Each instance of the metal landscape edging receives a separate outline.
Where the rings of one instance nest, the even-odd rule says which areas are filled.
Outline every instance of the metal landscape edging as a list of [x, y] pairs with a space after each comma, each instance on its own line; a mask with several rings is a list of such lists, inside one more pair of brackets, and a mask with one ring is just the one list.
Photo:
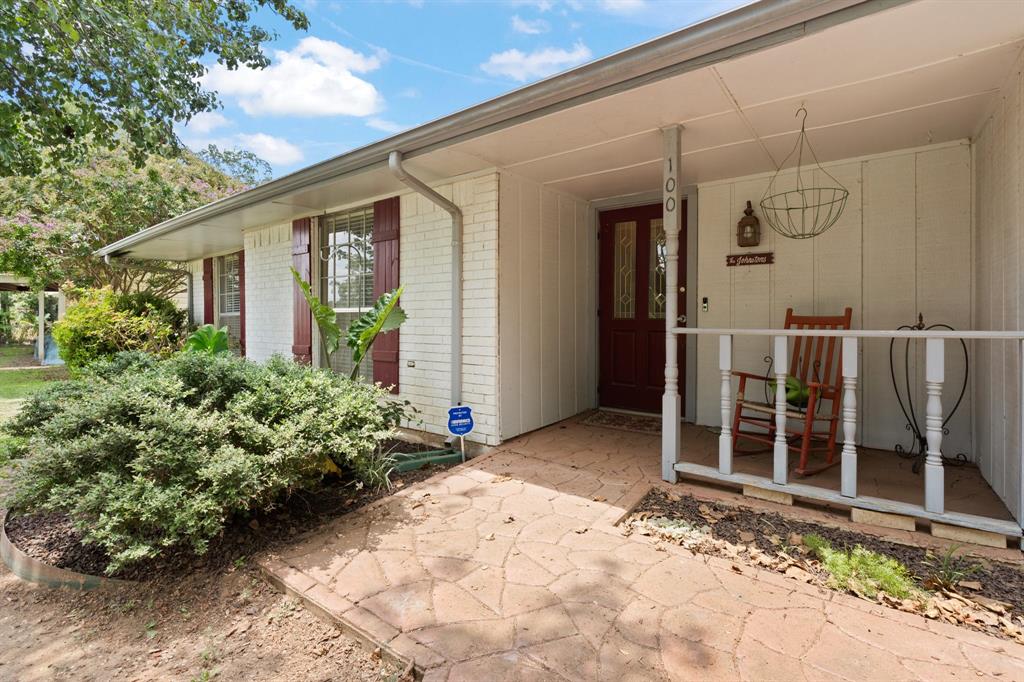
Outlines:
[[106, 587], [114, 587], [130, 584], [127, 581], [80, 573], [51, 566], [30, 556], [12, 544], [6, 533], [7, 510], [0, 510], [0, 559], [18, 578], [52, 588], [66, 588], [83, 591]]

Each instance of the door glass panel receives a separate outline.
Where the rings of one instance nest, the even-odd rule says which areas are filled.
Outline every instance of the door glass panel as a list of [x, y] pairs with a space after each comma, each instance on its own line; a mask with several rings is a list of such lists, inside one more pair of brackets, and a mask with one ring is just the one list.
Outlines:
[[636, 311], [636, 293], [635, 289], [636, 261], [636, 237], [637, 225], [636, 221], [617, 222], [614, 227], [614, 273], [613, 300], [614, 306], [613, 317], [617, 319], [631, 319], [635, 317]]
[[666, 291], [666, 240], [663, 219], [651, 219], [650, 228], [650, 248], [648, 283], [648, 313], [649, 319], [665, 319]]

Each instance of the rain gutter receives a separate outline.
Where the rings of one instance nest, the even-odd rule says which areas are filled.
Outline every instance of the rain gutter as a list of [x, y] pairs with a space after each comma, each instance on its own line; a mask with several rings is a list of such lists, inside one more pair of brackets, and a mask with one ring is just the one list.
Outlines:
[[463, 313], [462, 298], [463, 214], [461, 209], [452, 201], [446, 198], [417, 178], [408, 173], [403, 164], [403, 154], [396, 150], [389, 153], [388, 164], [390, 172], [401, 182], [447, 212], [451, 217], [451, 269], [450, 386], [450, 402], [452, 406], [462, 405], [462, 341]]

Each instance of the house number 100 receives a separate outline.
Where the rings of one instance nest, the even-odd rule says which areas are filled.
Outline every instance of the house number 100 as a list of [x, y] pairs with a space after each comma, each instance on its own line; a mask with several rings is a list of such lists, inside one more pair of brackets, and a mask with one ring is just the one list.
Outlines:
[[[666, 213], [670, 213], [674, 211], [676, 207], [676, 201], [674, 196], [672, 196], [676, 188], [676, 180], [673, 174], [671, 175], [666, 179], [664, 188], [665, 193], [669, 195], [665, 200], [664, 208]], [[673, 166], [672, 159], [668, 158], [668, 169], [669, 175], [673, 173]]]

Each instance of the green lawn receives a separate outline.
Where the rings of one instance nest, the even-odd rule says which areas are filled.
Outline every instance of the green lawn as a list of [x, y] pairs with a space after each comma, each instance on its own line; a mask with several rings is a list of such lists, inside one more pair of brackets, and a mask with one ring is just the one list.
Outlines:
[[0, 345], [0, 367], [24, 366], [28, 364], [34, 364], [33, 357], [34, 346], [30, 345]]
[[24, 399], [47, 384], [52, 381], [66, 379], [68, 375], [65, 367], [58, 366], [33, 369], [12, 369], [0, 370], [0, 401], [20, 399]]

